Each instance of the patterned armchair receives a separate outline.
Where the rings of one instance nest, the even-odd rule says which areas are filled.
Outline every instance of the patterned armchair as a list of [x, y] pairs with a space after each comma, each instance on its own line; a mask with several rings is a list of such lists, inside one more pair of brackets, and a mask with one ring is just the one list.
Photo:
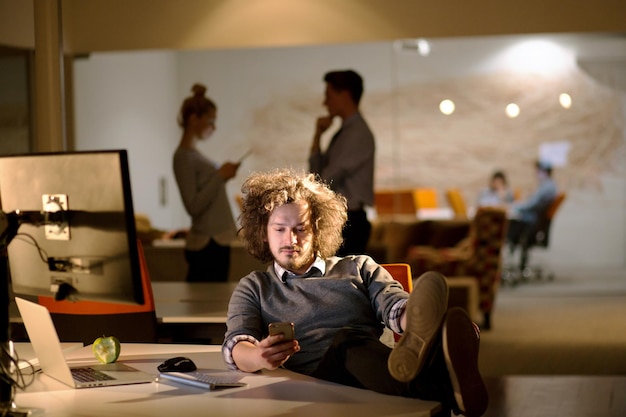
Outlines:
[[468, 236], [455, 246], [447, 248], [437, 248], [429, 246], [412, 246], [408, 248], [406, 261], [411, 267], [414, 278], [429, 270], [435, 270], [440, 272], [451, 279], [456, 276], [471, 276], [477, 278], [479, 290], [479, 307], [484, 319], [482, 326], [486, 329], [491, 328], [491, 317], [501, 266], [501, 252], [505, 241], [507, 220], [505, 210], [497, 208], [484, 207], [479, 209], [471, 223]]

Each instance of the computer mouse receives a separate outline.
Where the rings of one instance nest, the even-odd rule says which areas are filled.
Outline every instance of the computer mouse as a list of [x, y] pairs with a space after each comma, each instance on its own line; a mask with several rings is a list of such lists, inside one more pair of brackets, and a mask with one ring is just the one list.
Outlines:
[[190, 372], [196, 370], [197, 368], [194, 362], [190, 358], [180, 356], [168, 359], [159, 365], [158, 366], [158, 370], [161, 372]]

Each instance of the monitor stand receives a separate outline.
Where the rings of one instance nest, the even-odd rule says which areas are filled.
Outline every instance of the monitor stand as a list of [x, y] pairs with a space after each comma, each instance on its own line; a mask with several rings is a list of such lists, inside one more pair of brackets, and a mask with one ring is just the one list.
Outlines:
[[[24, 409], [17, 407], [13, 401], [13, 390], [18, 388], [14, 387], [13, 377], [10, 372], [12, 364], [12, 356], [10, 340], [10, 311], [9, 307], [10, 295], [10, 285], [8, 275], [8, 258], [6, 248], [16, 234], [19, 224], [15, 216], [7, 216], [4, 212], [0, 211], [0, 307], [0, 341], [0, 415], [11, 417], [22, 417], [39, 415], [43, 415], [42, 410], [30, 409]], [[19, 372], [16, 366], [16, 372]]]
[[10, 342], [9, 299], [8, 260], [5, 248], [0, 249], [2, 253], [0, 257], [0, 305], [2, 306], [0, 314], [0, 353], [1, 357], [0, 380], [0, 415], [11, 417], [23, 417], [36, 415], [35, 410], [25, 409], [16, 406], [13, 400], [13, 393], [14, 387], [11, 381], [14, 376], [9, 373], [12, 366], [12, 351]]

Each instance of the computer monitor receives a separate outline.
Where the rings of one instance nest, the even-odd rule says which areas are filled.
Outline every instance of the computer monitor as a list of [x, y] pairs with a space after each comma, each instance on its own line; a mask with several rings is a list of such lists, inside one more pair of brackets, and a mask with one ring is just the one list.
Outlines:
[[[105, 151], [29, 154], [14, 156], [0, 156], [0, 196], [1, 208], [4, 213], [41, 213], [20, 224], [17, 234], [7, 246], [12, 290], [17, 294], [54, 297], [58, 299], [87, 300], [137, 304], [144, 304], [127, 154], [124, 150]], [[40, 219], [45, 224], [37, 224]]]

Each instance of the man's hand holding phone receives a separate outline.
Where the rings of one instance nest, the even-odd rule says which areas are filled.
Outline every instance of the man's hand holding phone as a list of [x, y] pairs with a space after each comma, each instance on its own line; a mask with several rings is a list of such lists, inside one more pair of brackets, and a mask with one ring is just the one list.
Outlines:
[[265, 363], [264, 368], [269, 369], [275, 369], [283, 365], [292, 355], [300, 350], [300, 346], [295, 338], [294, 323], [286, 322], [275, 322], [268, 325], [269, 336], [260, 342], [258, 346], [262, 349], [261, 356]]

